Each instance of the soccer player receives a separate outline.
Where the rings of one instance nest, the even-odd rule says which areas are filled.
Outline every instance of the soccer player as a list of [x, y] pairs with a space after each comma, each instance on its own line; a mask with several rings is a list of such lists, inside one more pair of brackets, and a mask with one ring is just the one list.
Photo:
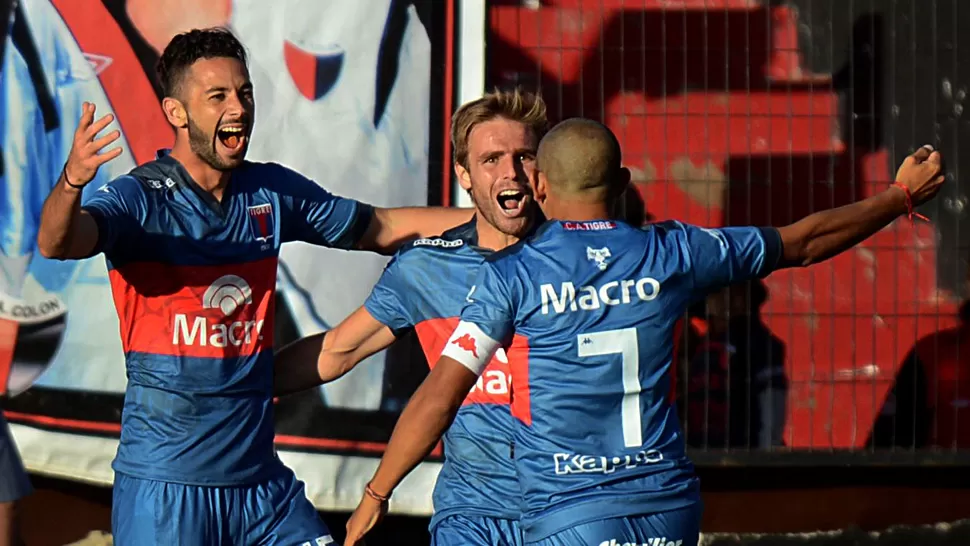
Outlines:
[[0, 546], [14, 546], [22, 544], [18, 530], [16, 514], [18, 501], [30, 494], [33, 490], [20, 458], [17, 448], [10, 434], [7, 423], [1, 411], [0, 413]]
[[432, 449], [471, 387], [499, 347], [518, 347], [528, 359], [512, 367], [515, 463], [524, 499], [522, 525], [526, 543], [546, 546], [638, 544], [688, 546], [697, 544], [701, 509], [698, 481], [685, 451], [674, 406], [668, 400], [672, 329], [688, 304], [717, 287], [765, 275], [781, 267], [810, 265], [842, 252], [937, 193], [943, 180], [939, 154], [924, 147], [903, 162], [893, 187], [857, 203], [817, 213], [782, 228], [735, 227], [703, 229], [672, 221], [639, 228], [612, 219], [612, 205], [629, 182], [629, 172], [621, 167], [619, 143], [606, 126], [576, 118], [555, 126], [539, 144], [534, 182], [534, 198], [549, 221], [520, 242], [485, 259], [456, 328], [437, 363], [401, 415], [382, 460], [348, 526], [347, 546], [354, 546], [380, 517], [385, 500], [405, 475]]
[[[529, 182], [539, 141], [547, 128], [546, 106], [540, 97], [517, 90], [493, 92], [460, 107], [453, 117], [451, 135], [455, 152], [454, 168], [462, 187], [470, 193], [477, 215], [469, 222], [437, 237], [413, 241], [397, 252], [363, 306], [329, 332], [302, 339], [281, 350], [276, 357], [276, 394], [286, 394], [331, 381], [350, 371], [359, 361], [391, 344], [395, 338], [414, 329], [430, 364], [435, 362], [456, 323], [477, 272], [487, 256], [519, 240], [533, 225], [534, 209]], [[510, 379], [509, 364], [504, 352], [498, 352], [466, 398], [452, 426], [444, 436], [445, 460], [433, 491], [434, 515], [429, 526], [433, 545], [514, 546], [521, 543], [518, 484], [511, 455], [511, 437], [514, 425], [509, 408]]]
[[434, 234], [468, 220], [471, 211], [456, 209], [379, 209], [331, 194], [299, 174], [277, 164], [245, 162], [255, 105], [244, 48], [228, 30], [194, 30], [174, 37], [160, 57], [157, 74], [166, 94], [161, 107], [177, 135], [173, 149], [160, 151], [156, 160], [112, 181], [81, 206], [79, 195], [101, 165], [118, 155], [118, 149], [98, 153], [118, 137], [117, 130], [98, 136], [111, 122], [110, 115], [94, 121], [94, 107], [86, 103], [66, 165], [44, 205], [37, 245], [45, 257], [72, 260], [105, 253], [124, 346], [128, 380], [119, 450], [113, 465], [115, 473], [112, 527], [116, 543], [201, 545], [222, 544], [331, 544], [333, 539], [304, 493], [304, 487], [273, 451], [273, 301], [280, 244], [297, 240], [328, 247], [391, 253], [410, 238]]

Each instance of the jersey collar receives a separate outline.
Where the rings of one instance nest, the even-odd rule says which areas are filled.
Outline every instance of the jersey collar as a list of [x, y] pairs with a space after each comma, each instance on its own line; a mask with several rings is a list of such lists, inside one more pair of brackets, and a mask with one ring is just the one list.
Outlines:
[[179, 161], [171, 156], [171, 149], [166, 148], [157, 150], [155, 163], [162, 167], [173, 180], [181, 187], [191, 191], [196, 194], [210, 211], [221, 217], [224, 216], [226, 204], [231, 195], [233, 186], [231, 179], [227, 186], [221, 203], [208, 192], [199, 186]]

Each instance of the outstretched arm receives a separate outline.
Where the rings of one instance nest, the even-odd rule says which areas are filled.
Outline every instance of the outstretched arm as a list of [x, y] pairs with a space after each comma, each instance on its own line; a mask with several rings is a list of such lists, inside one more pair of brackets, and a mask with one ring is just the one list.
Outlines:
[[901, 215], [911, 212], [911, 208], [930, 200], [938, 193], [945, 178], [942, 172], [942, 159], [940, 154], [927, 145], [906, 158], [897, 172], [895, 184], [883, 192], [852, 204], [812, 214], [792, 224], [779, 228], [782, 246], [782, 258], [779, 267], [806, 266], [823, 261], [841, 253], [876, 233]]
[[75, 132], [73, 144], [64, 168], [43, 206], [37, 238], [38, 249], [44, 257], [58, 259], [80, 259], [93, 255], [98, 244], [99, 230], [97, 221], [89, 214], [81, 209], [81, 195], [84, 186], [93, 180], [100, 166], [120, 155], [123, 149], [118, 147], [101, 154], [102, 149], [119, 138], [120, 132], [115, 130], [100, 138], [94, 138], [114, 120], [111, 113], [94, 122], [95, 106], [86, 102], [83, 106], [83, 113]]
[[274, 396], [283, 396], [318, 386], [337, 379], [350, 371], [361, 361], [393, 343], [395, 336], [391, 329], [378, 321], [362, 306], [330, 331], [306, 337], [289, 344], [276, 353], [274, 365]]
[[392, 254], [405, 243], [417, 238], [437, 236], [451, 228], [457, 226], [470, 220], [475, 211], [470, 208], [422, 207], [402, 207], [400, 208], [377, 208], [365, 233], [358, 243], [358, 249], [374, 251], [383, 254]]

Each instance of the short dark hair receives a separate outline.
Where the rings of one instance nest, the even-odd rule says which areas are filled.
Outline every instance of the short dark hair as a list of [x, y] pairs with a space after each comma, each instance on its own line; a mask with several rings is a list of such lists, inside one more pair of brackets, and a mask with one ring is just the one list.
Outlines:
[[220, 27], [196, 29], [176, 35], [166, 46], [156, 65], [156, 73], [165, 97], [176, 97], [185, 71], [198, 60], [222, 57], [235, 58], [248, 67], [247, 56], [244, 46], [228, 29]]

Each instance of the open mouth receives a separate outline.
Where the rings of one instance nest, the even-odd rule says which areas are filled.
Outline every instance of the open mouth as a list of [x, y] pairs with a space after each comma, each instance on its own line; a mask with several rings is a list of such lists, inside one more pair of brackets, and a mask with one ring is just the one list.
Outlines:
[[519, 190], [509, 189], [499, 193], [497, 200], [501, 210], [507, 217], [516, 217], [523, 213], [527, 199], [526, 193]]
[[243, 146], [246, 139], [244, 127], [240, 126], [223, 126], [218, 129], [217, 136], [222, 145], [227, 148], [230, 152], [238, 152]]

